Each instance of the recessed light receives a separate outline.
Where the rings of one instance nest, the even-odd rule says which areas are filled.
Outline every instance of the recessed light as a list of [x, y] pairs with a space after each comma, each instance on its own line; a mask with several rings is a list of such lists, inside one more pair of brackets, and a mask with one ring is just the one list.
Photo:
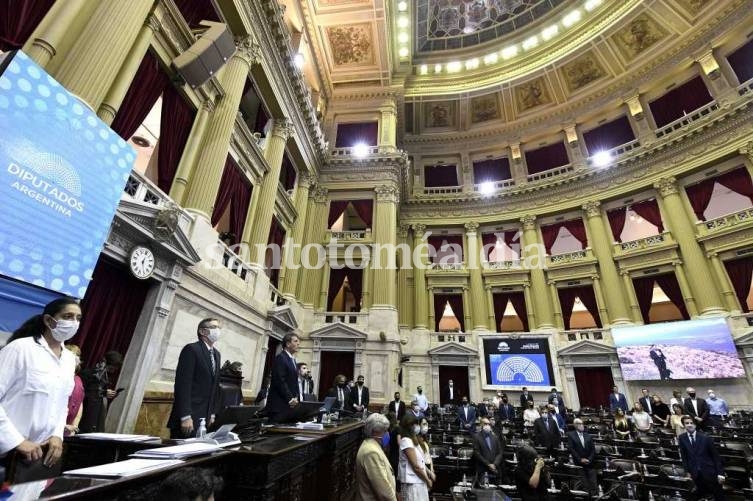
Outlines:
[[409, 20], [407, 16], [403, 15], [398, 18], [397, 23], [399, 28], [407, 28], [409, 25]]
[[510, 46], [505, 48], [501, 50], [501, 55], [503, 59], [509, 59], [516, 56], [518, 53], [518, 47], [516, 46]]
[[544, 40], [549, 40], [557, 34], [559, 29], [557, 25], [551, 25], [543, 30], [541, 35]]
[[594, 166], [599, 167], [604, 167], [610, 164], [614, 157], [607, 151], [600, 151], [593, 155], [591, 158]]
[[492, 65], [497, 63], [498, 61], [498, 57], [497, 53], [492, 53], [487, 55], [486, 55], [483, 60], [484, 60], [484, 64], [488, 65]]
[[397, 8], [399, 12], [404, 12], [407, 10], [408, 6], [408, 5], [407, 1], [401, 1], [397, 3]]
[[404, 32], [402, 32], [398, 34], [398, 42], [403, 44], [408, 42], [409, 41], [409, 37], [408, 33]]
[[144, 136], [135, 135], [130, 138], [132, 139], [133, 143], [140, 147], [147, 148], [151, 146], [151, 145], [150, 141], [143, 137]]
[[584, 7], [586, 11], [590, 12], [599, 6], [602, 2], [602, 0], [587, 0], [585, 3]]
[[581, 18], [581, 14], [580, 10], [576, 9], [567, 14], [563, 19], [562, 22], [565, 27], [570, 27], [578, 22]]
[[524, 50], [528, 50], [533, 48], [537, 46], [539, 42], [538, 37], [534, 35], [522, 42], [522, 46]]
[[450, 73], [459, 72], [462, 68], [462, 63], [458, 61], [455, 61], [447, 63], [447, 72]]
[[421, 75], [425, 75], [428, 74], [428, 66], [425, 64], [424, 64], [419, 67], [419, 72]]

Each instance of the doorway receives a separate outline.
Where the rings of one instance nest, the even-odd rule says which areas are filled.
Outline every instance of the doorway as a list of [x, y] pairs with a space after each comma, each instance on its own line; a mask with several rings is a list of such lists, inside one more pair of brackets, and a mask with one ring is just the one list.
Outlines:
[[614, 385], [611, 368], [607, 367], [574, 367], [574, 371], [580, 407], [590, 407], [596, 409], [603, 405], [607, 409], [609, 405], [608, 399]]
[[264, 363], [264, 367], [263, 374], [261, 382], [261, 387], [265, 386], [265, 381], [267, 377], [271, 377], [271, 372], [273, 363], [276, 356], [281, 349], [282, 351], [281, 342], [282, 341], [270, 336], [268, 339], [268, 348], [265, 356]]
[[325, 396], [332, 386], [335, 378], [339, 374], [344, 374], [348, 380], [354, 378], [355, 352], [333, 351], [321, 351], [320, 356], [319, 387], [318, 388], [319, 401], [323, 401]]
[[468, 370], [468, 366], [439, 366], [439, 373], [440, 397], [440, 405], [444, 405], [449, 404], [449, 394], [447, 393], [448, 381], [453, 379], [454, 394], [455, 404], [459, 403], [463, 396], [469, 396]]

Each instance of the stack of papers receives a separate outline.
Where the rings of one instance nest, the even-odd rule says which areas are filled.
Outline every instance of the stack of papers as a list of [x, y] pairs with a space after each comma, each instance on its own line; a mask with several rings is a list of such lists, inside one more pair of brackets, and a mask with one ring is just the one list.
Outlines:
[[126, 477], [144, 473], [183, 463], [182, 460], [171, 459], [167, 460], [143, 459], [130, 459], [124, 461], [68, 471], [64, 472], [65, 475], [78, 476], [111, 478]]
[[323, 430], [324, 428], [323, 424], [321, 423], [309, 422], [300, 422], [296, 424], [296, 428], [298, 429], [309, 430]]
[[221, 449], [218, 445], [201, 442], [192, 442], [174, 446], [141, 450], [131, 455], [131, 457], [158, 459], [180, 459], [193, 456], [207, 454], [215, 452]]
[[124, 434], [110, 433], [81, 433], [76, 435], [77, 437], [96, 440], [104, 440], [127, 441], [143, 441], [160, 438], [158, 437], [147, 435]]

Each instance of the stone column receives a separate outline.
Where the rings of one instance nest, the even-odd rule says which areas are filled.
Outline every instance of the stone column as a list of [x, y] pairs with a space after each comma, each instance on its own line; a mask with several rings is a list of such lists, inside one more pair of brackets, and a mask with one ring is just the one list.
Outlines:
[[467, 152], [460, 152], [461, 161], [460, 162], [459, 183], [462, 187], [462, 191], [465, 193], [472, 193], [474, 190], [474, 185], [475, 181], [473, 178], [473, 171], [471, 161]]
[[94, 109], [98, 109], [108, 90], [117, 76], [154, 4], [154, 0], [134, 0], [130, 1], [110, 0], [101, 0], [90, 20], [72, 47], [63, 64], [54, 76], [62, 85], [85, 101]]
[[427, 329], [433, 332], [436, 331], [436, 324], [438, 323], [434, 317], [434, 294], [433, 287], [427, 287], [428, 297], [428, 324]]
[[[601, 282], [597, 274], [592, 276], [594, 293], [596, 298], [599, 316], [603, 327], [606, 327], [606, 320], [609, 318], [605, 301], [604, 289], [602, 287]], [[620, 286], [622, 285], [618, 282]]]
[[711, 252], [706, 254], [711, 262], [713, 271], [720, 289], [722, 295], [724, 299], [727, 310], [731, 312], [740, 312], [742, 304], [740, 306], [730, 283], [728, 276], [721, 260], [717, 252]]
[[493, 294], [491, 286], [486, 285], [485, 288], [485, 293], [487, 306], [488, 318], [488, 327], [491, 332], [498, 332], [498, 327], [496, 324], [496, 318], [494, 308], [493, 298]]
[[427, 287], [425, 275], [426, 267], [428, 261], [427, 246], [424, 237], [426, 230], [426, 225], [419, 224], [412, 225], [414, 237], [414, 251], [418, 256], [419, 263], [414, 263], [414, 277], [415, 299], [415, 318], [414, 327], [417, 329], [429, 329]]
[[372, 308], [389, 309], [396, 309], [396, 274], [395, 263], [396, 259], [395, 252], [397, 227], [397, 213], [398, 191], [396, 187], [391, 185], [379, 185], [375, 188], [376, 196], [376, 209], [374, 229], [375, 245], [387, 247], [379, 250], [374, 260], [373, 275], [373, 303]]
[[627, 294], [630, 307], [631, 315], [633, 322], [641, 324], [644, 323], [635, 291], [629, 272], [625, 270], [621, 270], [620, 275], [622, 278], [624, 289]]
[[396, 151], [397, 118], [396, 107], [394, 101], [386, 101], [379, 109], [380, 114], [379, 133], [379, 151], [389, 152]]
[[577, 130], [575, 124], [571, 124], [563, 127], [563, 132], [565, 133], [566, 145], [570, 162], [575, 169], [583, 168], [586, 164], [586, 160], [582, 150], [581, 149]]
[[[700, 246], [695, 237], [694, 215], [688, 214], [678, 192], [675, 177], [661, 178], [654, 186], [663, 200], [666, 209], [662, 216], [679, 246], [682, 256], [690, 290], [695, 300], [700, 315], [718, 314], [724, 312], [723, 301], [716, 285], [713, 280], [709, 264]], [[693, 273], [687, 273], [687, 269], [691, 269]]]
[[231, 136], [244, 85], [251, 65], [259, 59], [259, 47], [251, 41], [250, 36], [236, 41], [238, 49], [224, 67], [220, 70], [219, 79], [220, 84], [225, 91], [225, 95], [217, 104], [207, 123], [205, 136], [195, 164], [200, 167], [193, 170], [184, 199], [184, 206], [210, 221], [211, 216], [229, 150]]
[[[310, 191], [310, 198], [311, 216], [307, 218], [305, 243], [315, 246], [321, 246], [325, 235], [328, 201], [328, 192], [326, 188], [318, 185]], [[313, 267], [302, 269], [299, 274], [299, 291], [305, 305], [310, 305], [315, 309], [318, 304], [320, 286], [324, 268], [314, 268], [317, 259], [313, 250], [304, 258], [302, 251], [301, 261], [306, 260]]]
[[585, 219], [591, 238], [591, 246], [598, 261], [602, 279], [605, 283], [604, 291], [604, 301], [608, 315], [602, 318], [605, 328], [610, 324], [618, 325], [620, 324], [631, 323], [630, 312], [630, 306], [617, 271], [617, 268], [612, 256], [611, 234], [607, 229], [602, 218], [599, 201], [587, 201], [582, 207], [585, 213]]
[[40, 66], [44, 68], [57, 53], [59, 46], [64, 39], [71, 35], [71, 28], [76, 22], [81, 20], [81, 12], [86, 4], [86, 0], [65, 0], [67, 1], [54, 2], [51, 8], [23, 46], [23, 51]]
[[177, 203], [182, 206], [184, 202], [185, 193], [197, 159], [210, 116], [214, 108], [212, 101], [205, 101], [198, 109], [182, 155], [176, 171], [176, 174], [169, 192], [170, 197]]
[[557, 329], [564, 330], [567, 328], [564, 323], [564, 319], [557, 289], [556, 282], [554, 281], [548, 281], [549, 290], [552, 303], [554, 320], [554, 324]]
[[264, 155], [270, 169], [265, 175], [259, 187], [259, 202], [256, 208], [253, 220], [247, 220], [244, 227], [244, 232], [249, 238], [247, 242], [251, 249], [251, 261], [263, 267], [265, 256], [265, 246], [267, 245], [278, 191], [279, 179], [287, 140], [294, 132], [292, 125], [287, 119], [273, 119], [273, 126], [270, 135], [267, 140]]
[[523, 290], [526, 310], [528, 318], [529, 330], [535, 329], [538, 321], [534, 310], [532, 297], [531, 296], [531, 287], [529, 282], [525, 282], [523, 285]]
[[134, 78], [141, 63], [150, 45], [154, 34], [159, 30], [159, 24], [154, 15], [150, 15], [139, 32], [138, 35], [107, 93], [96, 114], [108, 125], [112, 123]]
[[[400, 327], [410, 328], [413, 324], [413, 310], [411, 307], [411, 292], [408, 287], [408, 274], [410, 263], [405, 262], [406, 258], [410, 260], [410, 255], [406, 255], [405, 253], [401, 253], [401, 258], [398, 263], [397, 278], [397, 282], [398, 286], [396, 291], [398, 303], [398, 320]], [[399, 245], [402, 247], [406, 246], [410, 247], [408, 244], [408, 239], [409, 225], [401, 224], [398, 230]]]
[[361, 312], [368, 312], [372, 304], [372, 281], [371, 258], [365, 259], [362, 264], [363, 268], [363, 278]]
[[682, 294], [684, 303], [690, 317], [693, 318], [698, 316], [698, 310], [684, 270], [682, 261], [676, 260], [672, 262], [675, 275]]
[[467, 255], [466, 261], [470, 277], [469, 281], [470, 287], [470, 301], [471, 325], [473, 330], [482, 330], [486, 331], [488, 328], [488, 320], [487, 303], [484, 292], [482, 270], [482, 264], [480, 256], [479, 236], [478, 231], [479, 224], [476, 222], [469, 222], [465, 224], [466, 250]]
[[731, 85], [724, 76], [714, 55], [712, 50], [709, 46], [705, 51], [695, 56], [695, 60], [701, 68], [704, 75], [706, 83], [710, 93], [714, 99], [720, 106], [725, 107], [730, 105], [732, 101], [738, 97], [735, 86]]
[[283, 266], [280, 276], [280, 289], [285, 297], [296, 298], [300, 261], [301, 247], [307, 222], [308, 215], [307, 211], [308, 207], [309, 190], [314, 182], [315, 178], [307, 173], [298, 175], [294, 201], [297, 217], [293, 225], [290, 237], [285, 248], [285, 255], [283, 261]]
[[530, 324], [537, 329], [555, 329], [552, 306], [552, 300], [547, 285], [544, 270], [546, 263], [545, 251], [537, 229], [536, 218], [533, 214], [521, 217], [523, 246], [521, 250], [524, 263], [529, 270], [531, 281], [531, 293], [533, 301], [533, 309], [535, 313], [536, 324]]
[[516, 186], [527, 183], [527, 168], [524, 157], [522, 154], [519, 142], [510, 145], [510, 153], [511, 163], [510, 161], [511, 174]]

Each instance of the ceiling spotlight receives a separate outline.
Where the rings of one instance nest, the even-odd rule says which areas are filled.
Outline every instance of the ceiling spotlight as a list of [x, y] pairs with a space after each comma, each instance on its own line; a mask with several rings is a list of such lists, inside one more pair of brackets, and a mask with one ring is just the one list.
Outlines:
[[434, 72], [437, 73], [437, 74], [442, 72], [442, 64], [435, 64], [434, 68]]
[[580, 10], [576, 9], [567, 14], [563, 19], [562, 22], [565, 27], [569, 27], [577, 23], [581, 18], [581, 14]]
[[299, 70], [302, 69], [305, 63], [305, 59], [303, 54], [299, 52], [300, 53], [296, 53], [293, 60], [295, 65]]
[[403, 15], [398, 18], [397, 23], [399, 28], [407, 28], [409, 25], [409, 20], [407, 16]]
[[584, 5], [584, 8], [589, 12], [590, 12], [599, 6], [602, 2], [602, 0], [587, 0]]
[[408, 48], [406, 47], [401, 47], [398, 52], [400, 58], [407, 58], [410, 52]]
[[487, 182], [482, 182], [479, 186], [479, 192], [483, 195], [487, 196], [493, 194], [495, 190], [495, 185], [494, 183], [490, 181], [485, 181]]
[[610, 164], [613, 158], [610, 152], [606, 151], [600, 151], [592, 156], [592, 161], [595, 167], [604, 167]]
[[407, 43], [409, 40], [409, 36], [407, 32], [402, 32], [398, 34], [398, 42], [402, 44], [405, 43]]
[[419, 67], [419, 74], [424, 75], [428, 74], [428, 65], [424, 64]]
[[538, 44], [538, 36], [534, 35], [522, 42], [522, 46], [524, 50], [528, 50], [533, 48], [537, 46]]
[[492, 65], [497, 63], [498, 59], [498, 57], [497, 53], [492, 53], [487, 55], [486, 55], [483, 60], [484, 60], [484, 64], [488, 65]]
[[509, 59], [517, 55], [518, 51], [518, 47], [516, 46], [510, 46], [505, 48], [501, 50], [501, 55], [503, 59]]
[[556, 24], [548, 27], [543, 30], [541, 35], [544, 40], [549, 40], [553, 37], [558, 33], [558, 27]]
[[478, 58], [474, 58], [465, 62], [465, 66], [467, 70], [475, 69], [478, 68], [479, 64], [479, 60]]
[[369, 147], [364, 143], [357, 143], [357, 144], [353, 146], [352, 151], [353, 151], [353, 155], [357, 158], [365, 158], [369, 153]]
[[446, 67], [448, 73], [452, 73], [461, 71], [462, 67], [462, 63], [458, 61], [452, 61], [454, 62], [449, 62]]
[[399, 1], [397, 5], [397, 10], [400, 12], [404, 12], [407, 10], [408, 6], [408, 5], [407, 1]]

